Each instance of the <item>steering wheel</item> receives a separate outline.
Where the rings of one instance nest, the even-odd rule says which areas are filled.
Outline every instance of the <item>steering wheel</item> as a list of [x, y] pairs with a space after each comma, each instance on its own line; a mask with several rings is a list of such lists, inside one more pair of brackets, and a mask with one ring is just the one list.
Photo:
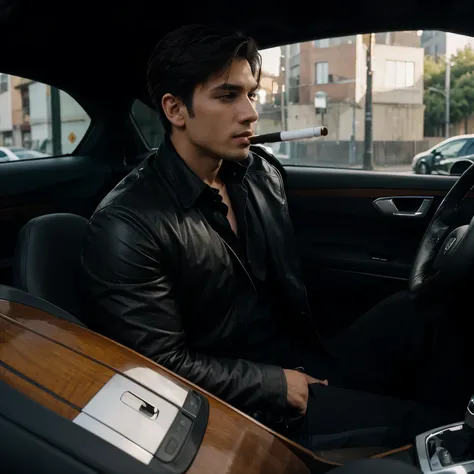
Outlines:
[[443, 200], [436, 211], [420, 243], [409, 280], [409, 292], [413, 295], [419, 295], [432, 288], [434, 282], [436, 287], [443, 286], [444, 292], [454, 287], [474, 270], [474, 216], [469, 224], [458, 227], [454, 227], [457, 215], [463, 200], [474, 185], [474, 165], [471, 165], [458, 179]]

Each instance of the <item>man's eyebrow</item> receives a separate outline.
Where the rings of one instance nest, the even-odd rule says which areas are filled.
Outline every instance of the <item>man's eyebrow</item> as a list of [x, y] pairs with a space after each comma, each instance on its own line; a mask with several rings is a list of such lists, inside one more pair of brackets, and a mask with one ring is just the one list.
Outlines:
[[[212, 89], [213, 93], [215, 91], [240, 91], [245, 90], [243, 86], [226, 82], [221, 84], [220, 84]], [[259, 84], [255, 83], [250, 92], [254, 92], [255, 91], [259, 88]]]

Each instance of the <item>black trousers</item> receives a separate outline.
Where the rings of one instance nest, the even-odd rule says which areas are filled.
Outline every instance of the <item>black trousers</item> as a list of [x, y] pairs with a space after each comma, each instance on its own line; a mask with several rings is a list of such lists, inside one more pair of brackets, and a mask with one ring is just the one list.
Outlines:
[[414, 442], [415, 435], [442, 425], [463, 420], [466, 405], [474, 389], [474, 372], [469, 355], [470, 325], [455, 310], [451, 312], [437, 305], [418, 305], [403, 292], [384, 300], [359, 319], [345, 332], [327, 341], [327, 346], [337, 358], [330, 358], [316, 354], [309, 348], [295, 347], [285, 362], [285, 368], [302, 366], [308, 374], [320, 379], [328, 378], [329, 386], [311, 385], [307, 414], [302, 428], [293, 438], [310, 449], [314, 450], [361, 446], [384, 446], [391, 448]]

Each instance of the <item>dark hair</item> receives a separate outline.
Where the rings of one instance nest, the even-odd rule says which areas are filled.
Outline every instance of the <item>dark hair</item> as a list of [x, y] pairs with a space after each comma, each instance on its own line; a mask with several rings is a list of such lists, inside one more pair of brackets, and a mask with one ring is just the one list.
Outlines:
[[261, 58], [255, 40], [240, 33], [231, 33], [225, 32], [216, 27], [212, 27], [204, 25], [189, 25], [174, 30], [169, 33], [156, 45], [149, 59], [147, 71], [147, 81], [148, 91], [154, 104], [160, 115], [160, 118], [167, 133], [171, 131], [171, 125], [165, 115], [161, 105], [162, 98], [167, 92], [181, 98], [192, 117], [192, 100], [194, 91], [197, 86], [206, 82], [211, 75], [229, 68], [233, 59], [237, 57], [245, 59], [249, 62], [253, 76], [260, 82], [261, 66]]

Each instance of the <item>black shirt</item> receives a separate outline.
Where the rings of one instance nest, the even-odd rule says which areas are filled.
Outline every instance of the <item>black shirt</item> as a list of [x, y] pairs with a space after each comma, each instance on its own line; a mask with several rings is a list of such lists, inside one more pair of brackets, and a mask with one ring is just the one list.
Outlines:
[[218, 190], [208, 186], [203, 190], [197, 203], [208, 221], [233, 250], [237, 258], [241, 261], [252, 281], [258, 297], [249, 300], [245, 319], [241, 321], [240, 330], [235, 339], [235, 347], [229, 348], [228, 357], [238, 357], [258, 362], [282, 365], [290, 348], [290, 342], [282, 330], [278, 322], [276, 306], [267, 261], [267, 247], [259, 218], [243, 181], [247, 167], [247, 162], [230, 162], [224, 161], [219, 172], [219, 176], [225, 184], [233, 208], [237, 223], [237, 236], [233, 231], [227, 218], [228, 207], [223, 201]]

